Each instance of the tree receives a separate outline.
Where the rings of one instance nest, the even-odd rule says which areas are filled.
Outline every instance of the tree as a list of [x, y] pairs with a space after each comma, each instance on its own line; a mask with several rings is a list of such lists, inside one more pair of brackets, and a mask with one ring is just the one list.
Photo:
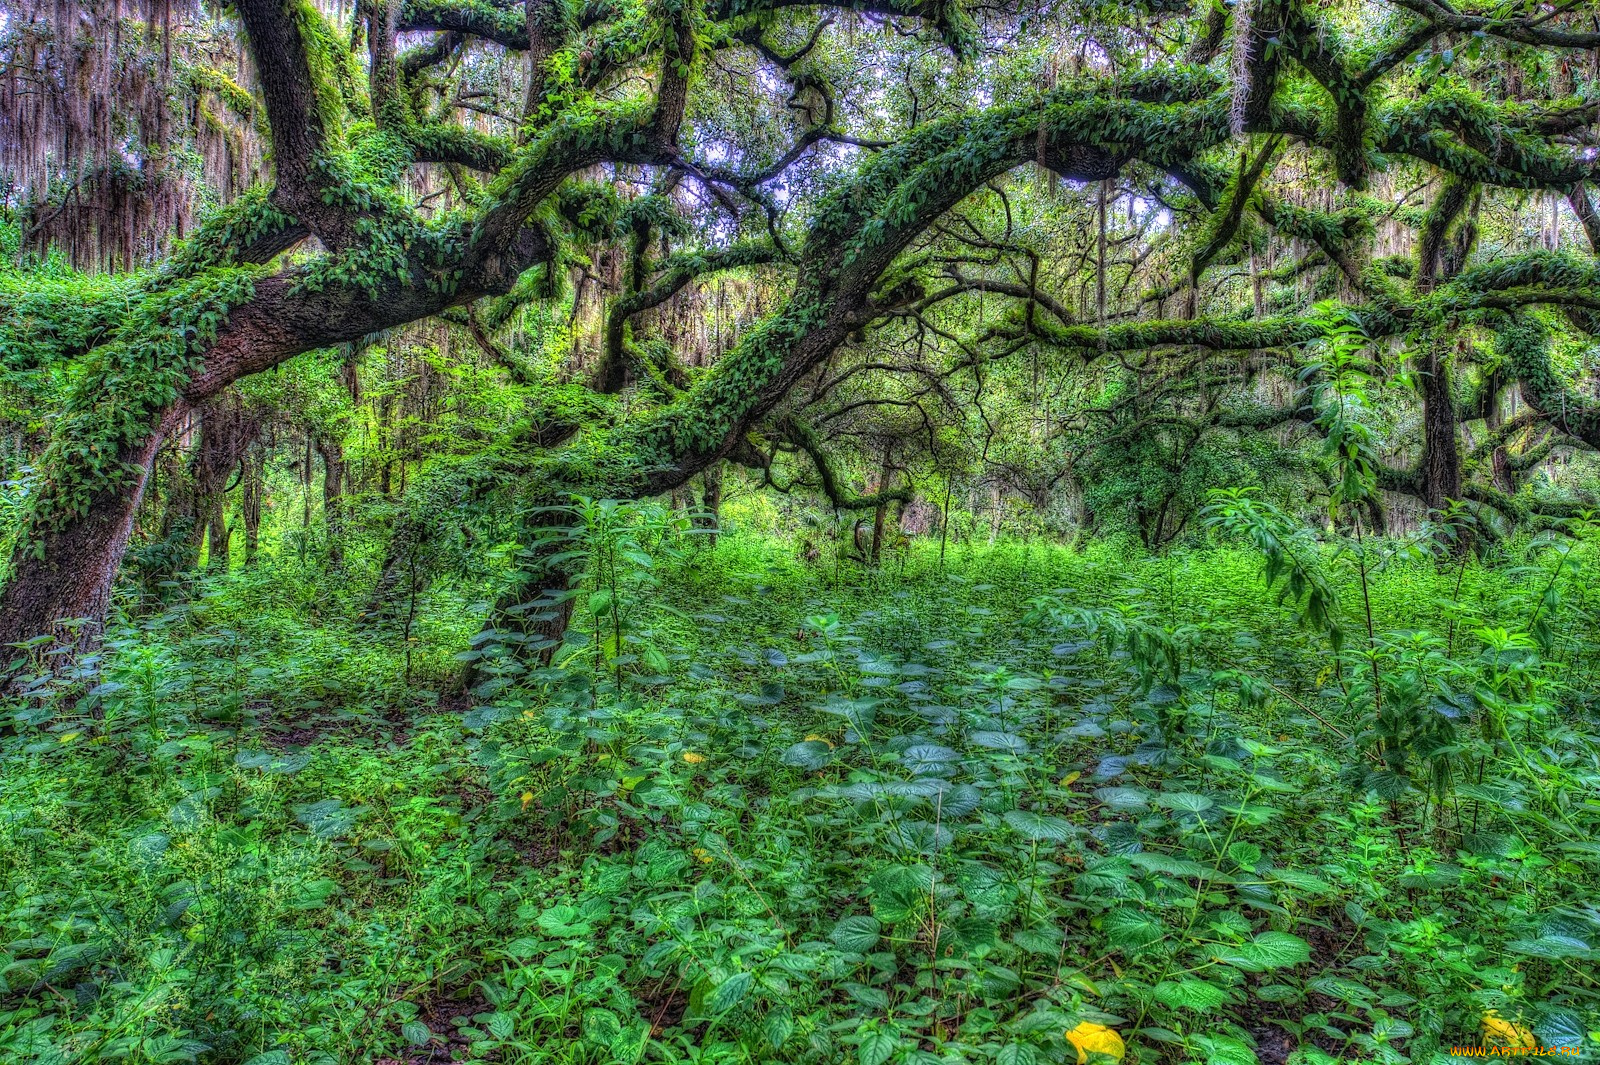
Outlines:
[[[826, 470], [826, 444], [785, 401], [847, 345], [979, 292], [1008, 305], [979, 335], [1006, 354], [1045, 349], [1085, 365], [1159, 355], [1174, 388], [1199, 389], [1249, 352], [1304, 350], [1354, 319], [1365, 341], [1448, 334], [1464, 322], [1496, 331], [1508, 370], [1561, 432], [1600, 445], [1600, 415], [1550, 369], [1543, 308], [1560, 308], [1584, 330], [1600, 321], [1594, 259], [1539, 252], [1468, 266], [1470, 202], [1479, 190], [1528, 190], [1567, 197], [1588, 232], [1596, 232], [1585, 189], [1600, 167], [1585, 140], [1600, 103], [1556, 94], [1530, 101], [1501, 82], [1442, 74], [1414, 98], [1394, 89], [1463, 36], [1480, 52], [1545, 58], [1600, 45], [1570, 14], [1473, 14], [1428, 0], [1387, 4], [1375, 35], [1363, 7], [1282, 0], [1137, 14], [1114, 53], [1042, 79], [1027, 35], [1078, 44], [1072, 10], [1034, 7], [970, 12], [959, 3], [865, 0], [840, 18], [788, 0], [530, 3], [368, 0], [348, 38], [304, 0], [241, 0], [237, 5], [267, 122], [273, 180], [212, 214], [179, 250], [130, 279], [104, 276], [60, 299], [8, 293], [5, 349], [66, 366], [67, 387], [0, 602], [0, 642], [54, 630], [61, 619], [101, 617], [160, 443], [187, 414], [236, 382], [302, 354], [438, 315], [464, 322], [491, 348], [495, 328], [555, 286], [583, 246], [608, 245], [622, 257], [627, 290], [608, 307], [602, 355], [582, 380], [551, 388], [538, 427], [506, 441], [465, 477], [464, 492], [517, 482], [529, 504], [560, 502], [570, 492], [634, 498], [670, 491], [726, 459], [758, 453], [763, 431], [792, 440]], [[1010, 171], [1033, 165], [1096, 195], [1092, 312], [1074, 317], [1031, 280], [941, 269], [954, 212]], [[701, 369], [683, 366], [649, 337], [648, 314], [701, 278], [758, 264], [784, 275], [786, 296]], [[1302, 246], [1345, 298], [1341, 316], [1307, 305], [1247, 318], [1201, 293], [1208, 278], [1240, 259], [1260, 231]], [[1110, 204], [1123, 181], [1166, 209], [1181, 318], [1123, 311], [1111, 288]], [[1364, 194], [1375, 179], [1405, 169], [1448, 190], [1427, 220], [1410, 267], [1373, 255], [1373, 228], [1387, 206]], [[1431, 360], [1423, 368], [1429, 503], [1449, 497], [1459, 477], [1447, 374]], [[884, 67], [839, 62], [860, 49], [898, 58], [904, 72], [903, 121], [877, 122], [841, 93], [885, 93]], [[854, 41], [853, 25], [936, 34], [947, 54], [931, 79], [911, 70], [921, 51]], [[1274, 185], [1280, 168], [1323, 163], [1342, 186], [1338, 202], [1309, 207]], [[619, 197], [606, 177], [642, 184], [643, 195]], [[938, 84], [955, 87], [977, 107], [956, 108]], [[759, 65], [759, 77], [728, 70], [731, 56]]]

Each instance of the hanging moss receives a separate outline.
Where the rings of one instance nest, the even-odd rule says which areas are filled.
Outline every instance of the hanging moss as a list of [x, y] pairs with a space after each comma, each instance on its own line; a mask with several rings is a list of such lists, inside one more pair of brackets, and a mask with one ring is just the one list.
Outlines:
[[192, 65], [185, 69], [185, 78], [193, 90], [207, 90], [217, 96], [230, 111], [242, 117], [252, 118], [256, 111], [256, 103], [250, 93], [231, 78], [214, 68], [200, 65]]

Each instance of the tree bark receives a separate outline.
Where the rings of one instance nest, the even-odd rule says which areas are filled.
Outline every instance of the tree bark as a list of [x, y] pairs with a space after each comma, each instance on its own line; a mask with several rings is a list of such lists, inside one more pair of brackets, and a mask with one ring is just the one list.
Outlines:
[[701, 520], [707, 531], [708, 546], [715, 547], [720, 530], [720, 509], [723, 485], [723, 469], [721, 463], [714, 463], [706, 467], [702, 474], [702, 496], [701, 505], [703, 513]]
[[207, 539], [208, 551], [207, 571], [226, 573], [230, 567], [231, 531], [225, 519], [224, 499], [220, 496], [214, 496], [209, 503], [209, 514]]
[[316, 448], [323, 461], [324, 469], [323, 497], [324, 501], [324, 516], [328, 537], [327, 552], [330, 562], [336, 566], [343, 565], [342, 548], [344, 533], [344, 492], [345, 464], [342, 444], [336, 439], [317, 437]]
[[86, 647], [96, 641], [110, 603], [113, 582], [133, 528], [134, 520], [161, 443], [187, 412], [176, 406], [168, 409], [141, 445], [119, 456], [129, 471], [129, 478], [121, 487], [98, 494], [82, 517], [39, 534], [32, 545], [22, 545], [14, 557], [12, 571], [0, 598], [0, 644], [16, 643], [47, 634], [63, 645]]
[[1461, 499], [1461, 465], [1458, 436], [1458, 420], [1447, 371], [1437, 348], [1439, 341], [1431, 342], [1423, 365], [1421, 382], [1423, 401], [1424, 437], [1422, 472], [1424, 501], [1431, 511], [1443, 511], [1450, 501]]
[[252, 448], [247, 451], [243, 461], [239, 515], [244, 528], [244, 566], [248, 568], [253, 566], [257, 557], [264, 490], [264, 458], [257, 449]]
[[882, 462], [875, 491], [880, 498], [874, 510], [870, 560], [871, 567], [876, 568], [880, 565], [881, 552], [888, 507], [888, 500], [882, 496], [890, 489], [890, 482], [893, 476], [892, 457], [893, 443], [887, 443], [884, 447]]
[[[487, 640], [480, 639], [483, 649], [498, 643], [515, 660], [540, 666], [549, 666], [561, 644], [573, 610], [574, 592], [580, 576], [559, 565], [550, 567], [543, 559], [559, 549], [553, 547], [532, 560], [533, 566], [499, 597], [485, 622], [485, 629], [493, 635]], [[461, 677], [464, 687], [473, 688], [492, 678], [492, 672], [480, 660], [469, 662]]]

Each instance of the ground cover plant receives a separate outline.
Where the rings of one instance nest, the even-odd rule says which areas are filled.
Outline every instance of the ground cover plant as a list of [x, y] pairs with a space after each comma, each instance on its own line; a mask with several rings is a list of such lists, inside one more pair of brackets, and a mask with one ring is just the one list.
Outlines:
[[[1598, 755], [1582, 684], [1596, 653], [1581, 624], [1592, 547], [1530, 544], [1500, 567], [1400, 558], [1370, 577], [1375, 640], [1339, 661], [1262, 585], [1259, 558], [1241, 547], [1142, 559], [1016, 542], [961, 550], [941, 568], [931, 543], [911, 556], [903, 576], [861, 575], [837, 585], [761, 537], [725, 535], [715, 549], [689, 544], [643, 597], [625, 592], [573, 626], [575, 652], [612, 627], [613, 602], [657, 654], [575, 653], [556, 666], [501, 670], [487, 699], [440, 701], [463, 629], [423, 627], [439, 645], [414, 655], [410, 685], [393, 646], [337, 624], [308, 629], [267, 580], [215, 585], [190, 604], [112, 634], [86, 696], [37, 698], [10, 720], [3, 794], [7, 998], [0, 1025], [7, 1060], [499, 1061], [1074, 1061], [1069, 1033], [1112, 1029], [1114, 1053], [1151, 1061], [1430, 1060], [1479, 1039], [1489, 1011], [1544, 1044], [1594, 1049]], [[1388, 719], [1340, 688], [1369, 662], [1376, 665]], [[443, 594], [424, 611], [436, 625], [461, 605]]]

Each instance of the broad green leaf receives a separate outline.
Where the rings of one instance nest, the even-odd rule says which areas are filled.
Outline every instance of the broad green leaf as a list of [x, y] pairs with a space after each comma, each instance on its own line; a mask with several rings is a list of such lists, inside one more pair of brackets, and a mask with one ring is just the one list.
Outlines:
[[894, 1031], [870, 1031], [863, 1035], [858, 1045], [858, 1058], [860, 1065], [882, 1065], [892, 1057], [898, 1048], [900, 1040]]
[[740, 971], [722, 981], [705, 999], [706, 1009], [713, 1014], [719, 1014], [725, 1012], [743, 1000], [749, 994], [754, 982], [754, 975], [748, 971]]
[[842, 950], [854, 953], [865, 953], [873, 949], [879, 941], [881, 925], [876, 918], [866, 915], [851, 915], [843, 918], [836, 924], [830, 935], [833, 942]]
[[1306, 941], [1290, 933], [1270, 931], [1258, 934], [1250, 942], [1234, 947], [1225, 947], [1215, 950], [1214, 955], [1218, 960], [1248, 972], [1259, 972], [1296, 965], [1310, 960], [1310, 949]]
[[1226, 1000], [1226, 992], [1215, 986], [1200, 980], [1186, 979], [1177, 981], [1164, 981], [1156, 985], [1152, 992], [1154, 998], [1163, 1004], [1175, 1008], [1189, 1009], [1202, 1012], [1216, 1008]]
[[1123, 950], [1135, 950], [1159, 939], [1165, 934], [1162, 924], [1141, 910], [1131, 907], [1125, 907], [1108, 912], [1103, 919], [1103, 928], [1112, 946]]
[[797, 742], [785, 750], [781, 760], [783, 764], [800, 768], [810, 771], [819, 771], [827, 766], [833, 757], [833, 749], [825, 742], [818, 740]]
[[1067, 820], [1058, 816], [1041, 814], [1034, 811], [1012, 810], [1003, 814], [1006, 824], [1028, 840], [1063, 842], [1072, 838], [1079, 830]]
[[1161, 792], [1152, 796], [1152, 801], [1159, 805], [1178, 812], [1196, 814], [1212, 809], [1216, 803], [1210, 798], [1200, 794], [1185, 792]]
[[795, 1027], [793, 1016], [788, 1007], [775, 1007], [767, 1015], [763, 1023], [763, 1031], [768, 1044], [775, 1049], [781, 1049], [792, 1035]]
[[1013, 1042], [1005, 1045], [1000, 1051], [995, 1060], [997, 1065], [1035, 1065], [1038, 1060], [1036, 1048], [1026, 1044]]
[[1229, 883], [1232, 878], [1220, 873], [1213, 867], [1189, 860], [1177, 858], [1156, 852], [1144, 851], [1128, 855], [1128, 859], [1135, 865], [1155, 873], [1177, 877], [1215, 880]]
[[1149, 793], [1141, 789], [1128, 787], [1104, 787], [1096, 790], [1093, 794], [1097, 799], [1108, 807], [1119, 812], [1138, 812], [1148, 808], [1149, 800]]
[[1534, 939], [1524, 939], [1512, 940], [1506, 944], [1507, 949], [1520, 954], [1550, 959], [1587, 958], [1594, 953], [1585, 941], [1572, 937], [1559, 935], [1544, 935]]
[[1259, 1065], [1259, 1060], [1253, 1050], [1241, 1040], [1225, 1036], [1198, 1035], [1193, 1037], [1193, 1041], [1200, 1049], [1202, 1053], [1196, 1056], [1209, 1065]]

